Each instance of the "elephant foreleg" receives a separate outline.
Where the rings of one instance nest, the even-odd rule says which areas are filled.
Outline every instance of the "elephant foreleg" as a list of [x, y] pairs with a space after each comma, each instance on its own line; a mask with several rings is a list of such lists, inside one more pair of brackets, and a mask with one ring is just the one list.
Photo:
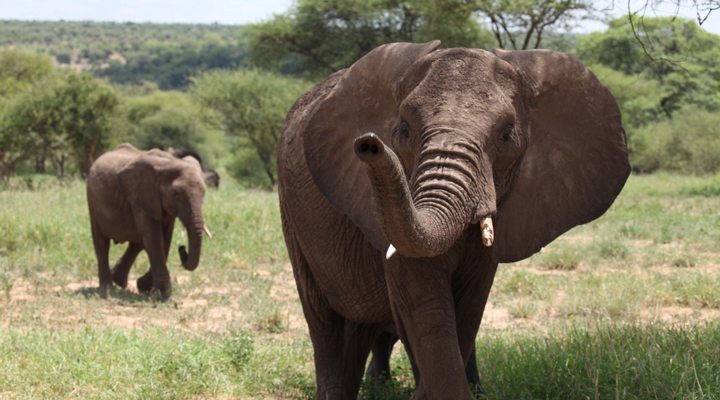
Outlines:
[[169, 253], [172, 241], [172, 237], [173, 233], [175, 220], [173, 219], [168, 225], [163, 228], [163, 233], [164, 245], [163, 252], [164, 250], [165, 261], [169, 260]]
[[452, 293], [449, 273], [429, 259], [408, 259], [397, 255], [385, 266], [388, 288], [397, 332], [404, 343], [411, 359], [415, 361], [418, 371], [418, 388], [415, 399], [445, 399], [470, 400], [471, 396], [465, 374], [465, 364], [458, 340], [455, 312], [455, 303]]
[[130, 242], [125, 252], [117, 262], [111, 271], [112, 275], [112, 279], [116, 284], [124, 289], [127, 287], [127, 283], [129, 272], [137, 256], [142, 249], [142, 244]]
[[[141, 224], [137, 222], [137, 217], [136, 222], [138, 229], [142, 231], [143, 246], [148, 256], [150, 264], [150, 275], [152, 279], [152, 288], [158, 291], [159, 296], [163, 300], [169, 299], [171, 292], [171, 287], [170, 276], [166, 266], [164, 230], [159, 221], [149, 221], [143, 220]], [[147, 274], [138, 280], [138, 289], [142, 292], [147, 282]]]
[[101, 232], [99, 228], [93, 223], [91, 223], [91, 228], [93, 243], [97, 261], [99, 281], [99, 285], [102, 297], [107, 297], [109, 287], [112, 285], [112, 278], [109, 263], [109, 253], [110, 239]]
[[484, 252], [463, 263], [453, 280], [453, 290], [455, 294], [458, 337], [461, 352], [466, 363], [466, 375], [472, 389], [477, 393], [483, 393], [477, 368], [475, 344], [476, 335], [479, 328], [497, 268], [497, 264], [490, 259], [489, 253]]

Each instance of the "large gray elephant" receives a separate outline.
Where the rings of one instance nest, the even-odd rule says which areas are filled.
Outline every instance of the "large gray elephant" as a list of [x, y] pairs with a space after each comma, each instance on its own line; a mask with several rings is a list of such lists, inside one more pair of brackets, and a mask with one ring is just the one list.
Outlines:
[[[124, 289], [127, 285], [129, 270], [140, 251], [145, 250], [150, 262], [150, 270], [137, 280], [137, 287], [142, 293], [155, 289], [163, 300], [171, 295], [171, 285], [167, 262], [175, 220], [179, 218], [188, 232], [189, 253], [184, 246], [178, 247], [182, 265], [188, 270], [193, 270], [199, 265], [203, 231], [208, 232], [203, 221], [202, 205], [205, 192], [205, 186], [200, 163], [192, 156], [178, 158], [167, 152], [155, 149], [147, 151], [141, 151], [129, 144], [123, 144], [99, 157], [90, 168], [87, 183], [87, 193], [93, 242], [97, 259], [100, 288], [105, 296], [113, 281]], [[110, 239], [116, 243], [129, 242], [128, 248], [111, 271], [108, 258]]]
[[530, 256], [572, 227], [602, 216], [618, 194], [630, 173], [625, 136], [615, 99], [587, 68], [570, 55], [549, 51], [492, 51], [460, 48], [440, 50], [436, 41], [424, 44], [396, 43], [377, 47], [347, 69], [336, 72], [302, 96], [290, 110], [278, 149], [279, 194], [284, 234], [313, 346], [318, 399], [351, 399], [357, 396], [367, 356], [377, 337], [391, 321], [419, 371], [416, 399], [470, 399], [464, 368], [471, 353], [498, 263], [518, 261]]

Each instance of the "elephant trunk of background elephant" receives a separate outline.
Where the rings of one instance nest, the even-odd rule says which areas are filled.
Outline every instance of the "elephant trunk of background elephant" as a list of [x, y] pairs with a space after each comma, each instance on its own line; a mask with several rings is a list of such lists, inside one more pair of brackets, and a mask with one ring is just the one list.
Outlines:
[[431, 161], [427, 161], [425, 170], [420, 170], [415, 185], [415, 199], [414, 199], [400, 161], [395, 153], [389, 148], [374, 134], [368, 133], [355, 140], [355, 153], [368, 167], [369, 175], [379, 209], [379, 214], [386, 237], [401, 255], [408, 257], [432, 257], [446, 252], [458, 239], [470, 221], [472, 215], [468, 211], [467, 200], [461, 190], [469, 190], [470, 179], [459, 178], [457, 174], [447, 176], [447, 172], [455, 169], [446, 164], [433, 166]]
[[179, 246], [179, 253], [183, 267], [188, 270], [191, 271], [197, 268], [199, 261], [201, 252], [202, 238], [204, 223], [201, 210], [199, 206], [191, 206], [189, 213], [178, 215], [186, 229], [188, 234], [188, 239], [189, 253], [186, 251], [184, 246]]

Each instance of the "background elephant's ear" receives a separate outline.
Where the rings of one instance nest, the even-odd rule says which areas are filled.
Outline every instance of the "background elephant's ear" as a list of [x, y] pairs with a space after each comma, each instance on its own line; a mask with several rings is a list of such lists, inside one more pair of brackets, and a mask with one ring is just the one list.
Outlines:
[[621, 190], [630, 172], [628, 160], [626, 138], [617, 104], [608, 89], [577, 59], [567, 54], [543, 50], [523, 51], [509, 51], [495, 50], [496, 55], [516, 67], [523, 79], [529, 100], [528, 120], [529, 124], [529, 136], [526, 153], [520, 162], [515, 179], [509, 191], [501, 201], [496, 219], [496, 239], [493, 251], [498, 262], [512, 262], [528, 257], [569, 229], [597, 218], [607, 210]]
[[162, 219], [162, 210], [159, 187], [158, 178], [156, 171], [148, 155], [141, 155], [121, 170], [118, 177], [121, 187], [133, 209], [139, 209], [149, 215], [156, 220]]
[[314, 111], [304, 132], [304, 145], [305, 157], [314, 181], [331, 204], [357, 224], [371, 243], [381, 251], [385, 251], [389, 243], [385, 237], [374, 210], [376, 210], [369, 179], [364, 166], [357, 158], [353, 150], [353, 140], [366, 132], [374, 132], [386, 143], [390, 143], [391, 131], [397, 117], [397, 104], [394, 95], [395, 87], [412, 64], [438, 47], [440, 42], [434, 41], [425, 44], [395, 43], [379, 46], [357, 61], [343, 72], [332, 89]]

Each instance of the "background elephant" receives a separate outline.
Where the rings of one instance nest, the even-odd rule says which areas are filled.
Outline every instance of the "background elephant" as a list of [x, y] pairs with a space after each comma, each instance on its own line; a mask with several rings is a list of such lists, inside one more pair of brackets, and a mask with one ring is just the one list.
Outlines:
[[603, 214], [621, 190], [629, 174], [626, 139], [617, 105], [609, 91], [574, 56], [548, 51], [488, 51], [473, 49], [437, 49], [439, 41], [422, 44], [396, 43], [377, 47], [346, 70], [338, 71], [303, 95], [289, 112], [278, 150], [279, 192], [284, 234], [313, 346], [318, 399], [356, 398], [369, 350], [390, 320], [418, 368], [417, 398], [444, 399], [470, 399], [464, 368], [470, 356], [498, 263], [523, 260], [572, 227], [592, 220]]
[[166, 150], [173, 155], [178, 158], [184, 158], [188, 156], [194, 157], [200, 163], [202, 170], [204, 181], [207, 187], [218, 188], [220, 181], [220, 177], [218, 173], [213, 169], [207, 168], [206, 164], [202, 160], [199, 154], [195, 151], [190, 149], [182, 148], [175, 148], [171, 147]]
[[[205, 187], [200, 163], [192, 156], [178, 158], [167, 152], [155, 149], [143, 152], [128, 144], [123, 144], [101, 156], [92, 164], [87, 181], [87, 194], [93, 242], [97, 259], [100, 287], [105, 294], [113, 281], [124, 289], [127, 285], [128, 273], [138, 253], [143, 250], [147, 252], [150, 263], [150, 270], [137, 280], [137, 287], [142, 293], [155, 288], [164, 300], [171, 295], [170, 276], [166, 265], [176, 216], [180, 219], [188, 232], [189, 254], [183, 245], [178, 248], [182, 264], [188, 270], [194, 270], [199, 264], [204, 226], [202, 209]], [[129, 242], [128, 248], [111, 271], [108, 258], [110, 239], [116, 243]]]

